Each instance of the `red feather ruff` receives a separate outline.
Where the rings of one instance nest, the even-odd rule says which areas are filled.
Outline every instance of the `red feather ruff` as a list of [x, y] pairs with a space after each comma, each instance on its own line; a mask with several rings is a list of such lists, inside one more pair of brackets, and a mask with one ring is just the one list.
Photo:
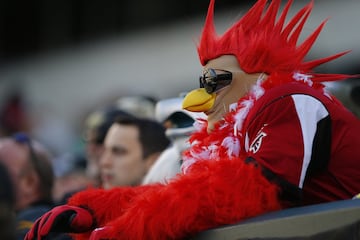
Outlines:
[[[119, 188], [108, 191], [98, 190], [90, 190], [77, 194], [70, 200], [70, 204], [86, 206], [94, 211], [98, 222], [98, 227], [106, 225], [113, 227], [107, 237], [118, 239], [130, 239], [134, 240], [147, 239], [161, 240], [166, 239], [179, 239], [190, 236], [203, 230], [227, 224], [236, 223], [243, 219], [258, 215], [262, 213], [277, 210], [281, 208], [278, 198], [278, 187], [264, 178], [260, 169], [251, 164], [246, 164], [240, 160], [223, 159], [218, 161], [210, 161], [198, 162], [192, 166], [189, 173], [181, 176], [166, 185], [154, 185], [135, 188]], [[77, 235], [77, 239], [86, 239], [87, 235]]]

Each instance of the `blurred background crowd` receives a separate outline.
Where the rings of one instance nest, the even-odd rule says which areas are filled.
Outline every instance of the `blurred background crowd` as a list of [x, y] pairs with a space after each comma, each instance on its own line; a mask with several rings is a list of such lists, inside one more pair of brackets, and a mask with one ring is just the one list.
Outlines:
[[[192, 123], [197, 116], [189, 115], [180, 109], [181, 93], [197, 87], [197, 77], [201, 70], [196, 51], [196, 43], [206, 12], [208, 1], [167, 1], [163, 0], [149, 1], [142, 0], [104, 1], [95, 0], [87, 1], [1, 1], [0, 6], [0, 137], [27, 144], [34, 139], [49, 152], [48, 159], [54, 172], [54, 186], [52, 186], [52, 201], [59, 202], [63, 201], [67, 194], [87, 186], [89, 182], [89, 176], [96, 176], [97, 166], [93, 166], [92, 158], [99, 159], [102, 152], [97, 146], [102, 145], [107, 131], [114, 121], [119, 111], [125, 112], [133, 116], [150, 119], [159, 123], [166, 129], [166, 135], [177, 149], [168, 149], [167, 157], [176, 153], [175, 161], [179, 161], [179, 152], [186, 148], [185, 139], [177, 142], [179, 136], [187, 136], [192, 130]], [[320, 57], [351, 49], [351, 52], [342, 58], [324, 66], [320, 71], [353, 74], [360, 74], [360, 35], [355, 26], [360, 22], [358, 11], [360, 4], [359, 0], [317, 0], [308, 27], [310, 33], [321, 20], [330, 17], [327, 24], [312, 53], [312, 57]], [[328, 83], [327, 88], [334, 94], [352, 111], [360, 118], [360, 82], [357, 78], [337, 83]], [[242, 9], [255, 1], [218, 0], [216, 13], [218, 32], [227, 27], [229, 20], [237, 18]], [[167, 178], [179, 171], [176, 166], [169, 176], [165, 173], [160, 177]], [[156, 176], [147, 176], [145, 180], [149, 182], [157, 180]], [[18, 135], [13, 135], [20, 132], [26, 133], [30, 140]], [[3, 196], [10, 193], [3, 187], [0, 192]], [[14, 200], [10, 199], [8, 204], [12, 205]], [[295, 5], [302, 2], [297, 0]]]

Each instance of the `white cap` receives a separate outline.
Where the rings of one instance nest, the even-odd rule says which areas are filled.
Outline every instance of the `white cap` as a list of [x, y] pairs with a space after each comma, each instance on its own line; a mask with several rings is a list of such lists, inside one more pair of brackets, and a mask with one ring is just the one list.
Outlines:
[[144, 96], [125, 96], [118, 99], [115, 104], [117, 108], [118, 108], [135, 116], [135, 117], [153, 119], [155, 118], [155, 107], [156, 101], [150, 99]]
[[200, 118], [202, 119], [206, 119], [206, 115], [204, 113], [200, 112], [194, 112], [188, 111], [182, 108], [183, 97], [179, 97], [175, 98], [171, 98], [158, 101], [155, 108], [155, 114], [156, 120], [160, 122], [163, 122], [171, 115], [176, 112], [180, 112], [184, 113], [189, 116], [195, 120]]

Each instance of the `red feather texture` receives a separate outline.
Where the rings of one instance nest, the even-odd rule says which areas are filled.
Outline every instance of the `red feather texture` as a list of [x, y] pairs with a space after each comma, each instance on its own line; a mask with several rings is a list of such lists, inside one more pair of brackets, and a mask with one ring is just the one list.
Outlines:
[[[120, 188], [107, 191], [96, 190], [86, 191], [76, 195], [71, 199], [70, 203], [76, 205], [84, 205], [96, 212], [96, 218], [98, 222], [98, 227], [105, 225], [113, 227], [108, 236], [117, 239], [152, 239], [156, 240], [169, 239], [179, 239], [190, 236], [203, 230], [227, 224], [235, 223], [243, 219], [258, 215], [262, 213], [277, 210], [281, 208], [278, 198], [278, 187], [264, 178], [260, 169], [252, 164], [246, 164], [242, 159], [223, 159], [218, 161], [203, 161], [193, 164], [189, 172], [170, 182], [166, 185], [153, 185], [131, 188]], [[86, 235], [78, 235], [77, 239], [85, 239]]]
[[[214, 24], [214, 8], [215, 0], [211, 0], [201, 38], [198, 47], [198, 52], [201, 63], [205, 65], [207, 61], [228, 54], [236, 56], [240, 66], [247, 73], [258, 73], [263, 72], [268, 74], [279, 73], [289, 73], [298, 72], [306, 74], [310, 74], [312, 69], [322, 64], [335, 59], [347, 53], [347, 51], [323, 58], [305, 62], [304, 59], [310, 50], [325, 24], [324, 20], [302, 43], [298, 45], [298, 41], [305, 24], [313, 8], [313, 2], [311, 2], [300, 10], [286, 25], [285, 20], [293, 1], [288, 1], [278, 19], [276, 18], [279, 11], [281, 0], [274, 0], [268, 5], [268, 0], [260, 0], [237, 22], [233, 25], [221, 36], [217, 35]], [[338, 74], [322, 74], [322, 78], [317, 78], [317, 74], [313, 74], [313, 82], [340, 80], [354, 76]]]
[[[70, 198], [68, 204], [70, 205], [86, 207], [92, 211], [96, 220], [97, 227], [101, 227], [106, 225], [110, 221], [115, 219], [123, 215], [126, 210], [132, 203], [134, 197], [145, 192], [158, 187], [156, 184], [151, 187], [145, 186], [140, 186], [136, 188], [129, 187], [125, 187], [111, 190], [95, 189], [90, 189], [82, 191], [76, 194]], [[91, 232], [81, 234], [74, 234], [75, 238], [79, 240], [85, 240], [89, 239]]]

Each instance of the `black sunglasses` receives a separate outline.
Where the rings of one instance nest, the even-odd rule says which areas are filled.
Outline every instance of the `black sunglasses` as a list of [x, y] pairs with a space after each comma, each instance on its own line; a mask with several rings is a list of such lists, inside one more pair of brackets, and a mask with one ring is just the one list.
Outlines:
[[[201, 75], [199, 79], [200, 83], [200, 88], [205, 88], [206, 92], [210, 94], [219, 90], [229, 85], [232, 81], [232, 73], [229, 71], [218, 69], [215, 69], [209, 68], [204, 71], [202, 77]], [[226, 72], [224, 73], [219, 73], [221, 74], [216, 73], [216, 70], [219, 71]]]
[[32, 142], [31, 138], [26, 134], [24, 133], [15, 133], [12, 137], [14, 141], [18, 143], [27, 145], [29, 150], [30, 156], [30, 160], [32, 164], [35, 169], [36, 173], [40, 176], [41, 176], [40, 166], [40, 162], [35, 152]]

